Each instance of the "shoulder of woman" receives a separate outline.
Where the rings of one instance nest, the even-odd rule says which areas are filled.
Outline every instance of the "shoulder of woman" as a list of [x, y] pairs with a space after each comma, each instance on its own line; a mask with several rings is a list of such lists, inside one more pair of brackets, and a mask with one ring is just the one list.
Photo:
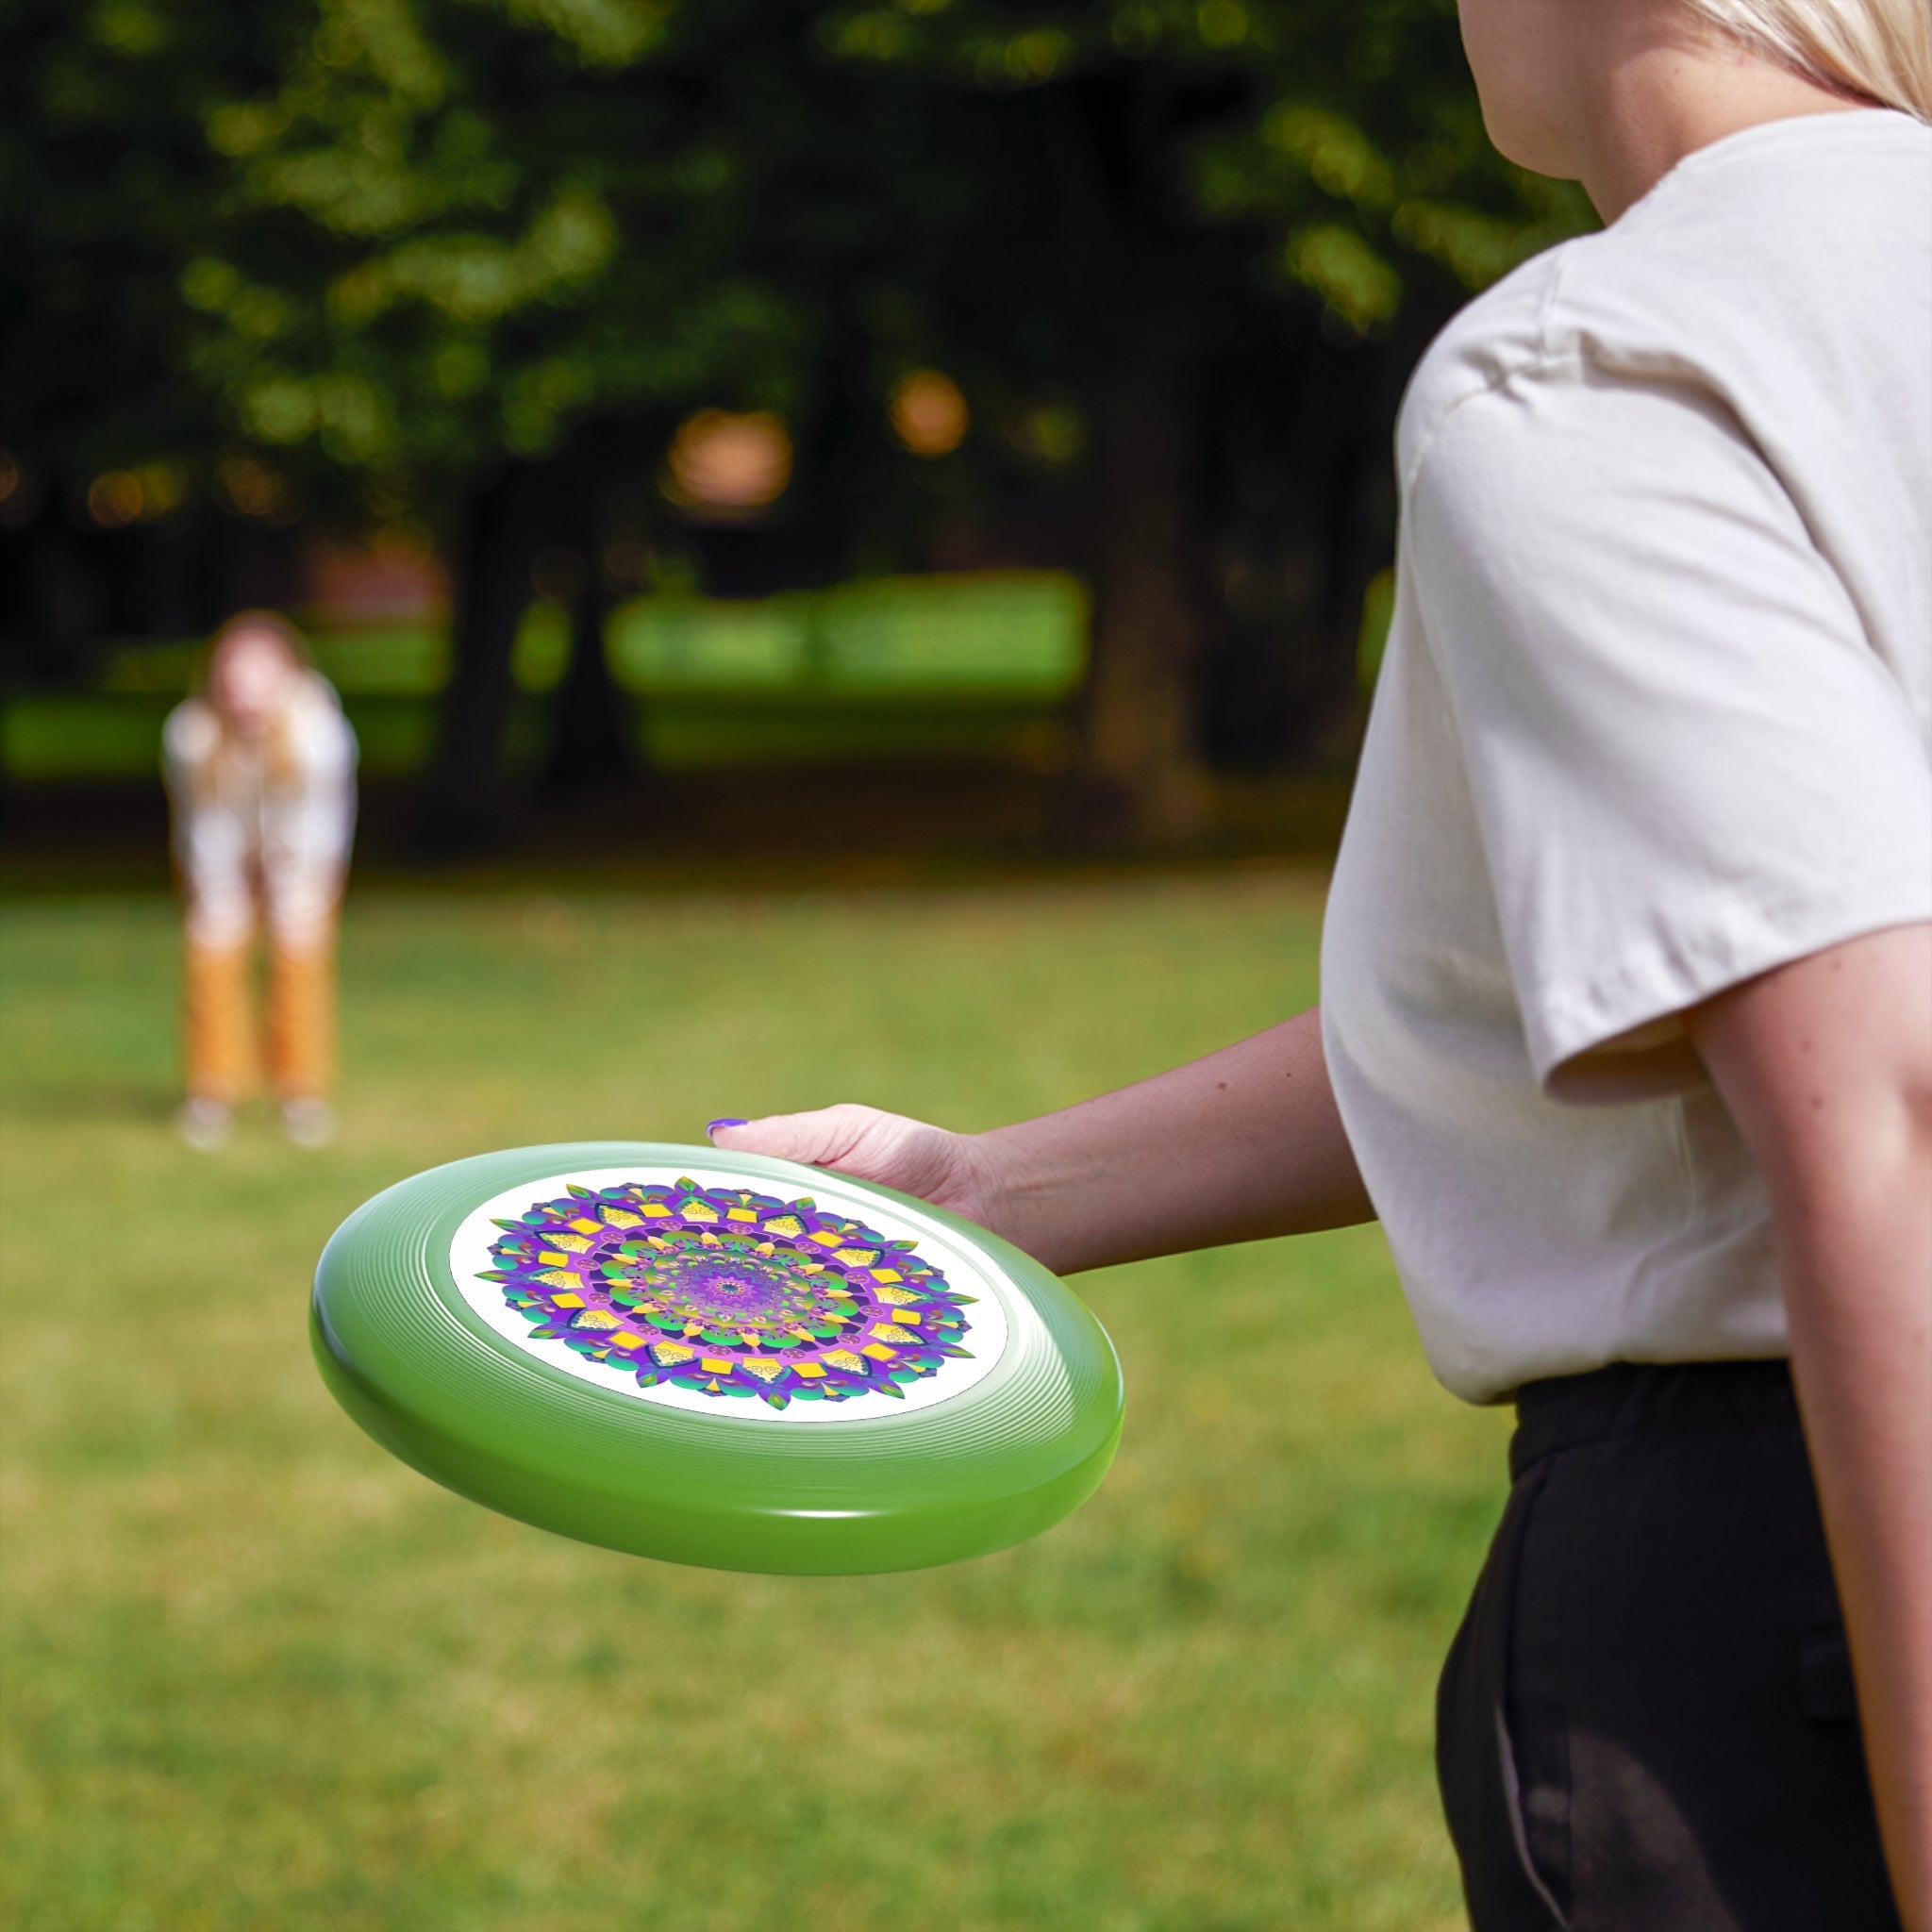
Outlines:
[[1406, 488], [1442, 425], [1470, 400], [1534, 381], [1545, 390], [1669, 383], [1724, 406], [1753, 424], [1790, 407], [1791, 389], [1851, 358], [1922, 365], [1924, 330], [1932, 307], [1932, 176], [1924, 167], [1932, 132], [1903, 115], [1870, 113], [1767, 124], [1692, 154], [1609, 227], [1568, 241], [1529, 260], [1460, 310], [1426, 352], [1406, 393], [1398, 435], [1401, 478]]
[[295, 686], [294, 707], [299, 709], [314, 708], [320, 712], [341, 712], [340, 696], [332, 683], [319, 671], [312, 668], [304, 668]]
[[164, 756], [169, 761], [185, 766], [199, 765], [214, 755], [220, 743], [221, 731], [212, 708], [203, 698], [196, 696], [184, 700], [169, 713], [164, 724], [162, 740]]
[[288, 723], [291, 741], [299, 756], [308, 763], [325, 766], [354, 756], [355, 735], [344, 715], [337, 691], [319, 672], [305, 672], [290, 708]]
[[1412, 478], [1422, 457], [1444, 421], [1464, 403], [1492, 391], [1545, 358], [1548, 321], [1574, 253], [1596, 237], [1587, 237], [1558, 245], [1531, 258], [1461, 308], [1436, 337], [1416, 368], [1404, 395], [1398, 422], [1398, 475], [1405, 484]]
[[1682, 263], [1674, 234], [1661, 245], [1643, 231], [1620, 225], [1558, 245], [1529, 261], [1470, 304], [1445, 327], [1425, 355], [1405, 396], [1398, 427], [1399, 477], [1405, 492], [1412, 487], [1425, 457], [1451, 421], [1491, 399], [1649, 389], [1660, 383], [1726, 406], [1741, 376], [1757, 360], [1749, 338], [1765, 332], [1752, 276], [1706, 262]]

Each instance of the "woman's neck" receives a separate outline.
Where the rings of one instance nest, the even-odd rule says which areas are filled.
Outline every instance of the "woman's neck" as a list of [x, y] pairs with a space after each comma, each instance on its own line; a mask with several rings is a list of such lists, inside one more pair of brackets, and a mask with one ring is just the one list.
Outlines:
[[1717, 37], [1657, 30], [1654, 14], [1646, 25], [1641, 9], [1603, 8], [1590, 81], [1576, 90], [1571, 137], [1577, 175], [1606, 224], [1615, 221], [1690, 153], [1751, 126], [1790, 118], [1870, 108], [1873, 103], [1824, 88], [1771, 58]]

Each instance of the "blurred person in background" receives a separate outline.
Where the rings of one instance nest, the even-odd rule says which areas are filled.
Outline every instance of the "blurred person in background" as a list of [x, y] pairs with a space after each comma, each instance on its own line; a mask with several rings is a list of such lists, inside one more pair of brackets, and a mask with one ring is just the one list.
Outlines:
[[183, 1140], [207, 1151], [227, 1140], [235, 1106], [257, 1086], [261, 1062], [253, 991], [257, 935], [265, 924], [268, 939], [267, 1068], [285, 1132], [300, 1147], [325, 1145], [335, 1127], [329, 1098], [335, 1049], [337, 920], [355, 822], [357, 742], [332, 687], [313, 667], [298, 632], [277, 614], [252, 610], [229, 620], [211, 641], [203, 689], [177, 707], [165, 723], [163, 757], [186, 928], [184, 1043], [187, 1097], [175, 1118]]
[[1058, 1272], [1379, 1217], [1437, 1375], [1467, 1400], [1516, 1404], [1509, 1501], [1438, 1689], [1438, 1774], [1475, 1932], [1932, 1932], [1932, 8], [1925, 0], [1461, 0], [1462, 29], [1491, 139], [1518, 165], [1583, 183], [1607, 226], [1531, 260], [1469, 306], [1428, 351], [1402, 405], [1397, 608], [1325, 917], [1322, 1007], [1206, 1059], [1054, 1115], [970, 1136], [857, 1106], [712, 1126], [719, 1145], [828, 1166], [929, 1198], [1003, 1234]]

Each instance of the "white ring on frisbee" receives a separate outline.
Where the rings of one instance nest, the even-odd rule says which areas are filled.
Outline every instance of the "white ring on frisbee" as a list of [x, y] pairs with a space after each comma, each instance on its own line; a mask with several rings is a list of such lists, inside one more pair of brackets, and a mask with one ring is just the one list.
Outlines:
[[858, 1393], [837, 1403], [793, 1402], [781, 1411], [757, 1400], [721, 1404], [715, 1397], [665, 1381], [642, 1388], [628, 1365], [592, 1360], [559, 1340], [534, 1339], [527, 1321], [505, 1298], [500, 1283], [481, 1277], [494, 1263], [491, 1248], [503, 1238], [499, 1220], [519, 1220], [534, 1207], [567, 1195], [573, 1185], [592, 1191], [634, 1184], [671, 1191], [685, 1177], [714, 1186], [739, 1183], [742, 1167], [692, 1161], [676, 1166], [640, 1165], [568, 1172], [516, 1185], [483, 1203], [461, 1222], [450, 1244], [450, 1274], [468, 1307], [491, 1330], [524, 1353], [585, 1383], [659, 1407], [773, 1426], [860, 1421], [930, 1408], [966, 1392], [993, 1372], [1008, 1343], [1009, 1328], [1006, 1287], [942, 1224], [866, 1190], [850, 1187], [830, 1172], [814, 1176], [812, 1198], [821, 1210], [835, 1210], [890, 1239], [912, 1240], [921, 1257], [938, 1269], [951, 1288], [974, 1299], [962, 1312], [970, 1358], [947, 1358], [936, 1371], [915, 1382], [898, 1384], [899, 1394]]

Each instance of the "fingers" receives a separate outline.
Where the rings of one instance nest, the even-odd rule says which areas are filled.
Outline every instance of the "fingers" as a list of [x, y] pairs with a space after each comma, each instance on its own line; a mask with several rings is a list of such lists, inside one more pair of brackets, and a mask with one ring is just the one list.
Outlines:
[[727, 1151], [760, 1155], [844, 1173], [912, 1194], [982, 1222], [989, 1221], [989, 1206], [969, 1141], [940, 1127], [864, 1106], [843, 1104], [825, 1108], [745, 1122], [732, 1117], [714, 1121], [707, 1128], [713, 1144]]
[[799, 1113], [770, 1116], [752, 1122], [721, 1121], [712, 1123], [709, 1132], [713, 1144], [730, 1151], [754, 1153], [817, 1166], [836, 1166], [852, 1154], [869, 1121], [876, 1117], [872, 1110], [847, 1103], [836, 1107]]

